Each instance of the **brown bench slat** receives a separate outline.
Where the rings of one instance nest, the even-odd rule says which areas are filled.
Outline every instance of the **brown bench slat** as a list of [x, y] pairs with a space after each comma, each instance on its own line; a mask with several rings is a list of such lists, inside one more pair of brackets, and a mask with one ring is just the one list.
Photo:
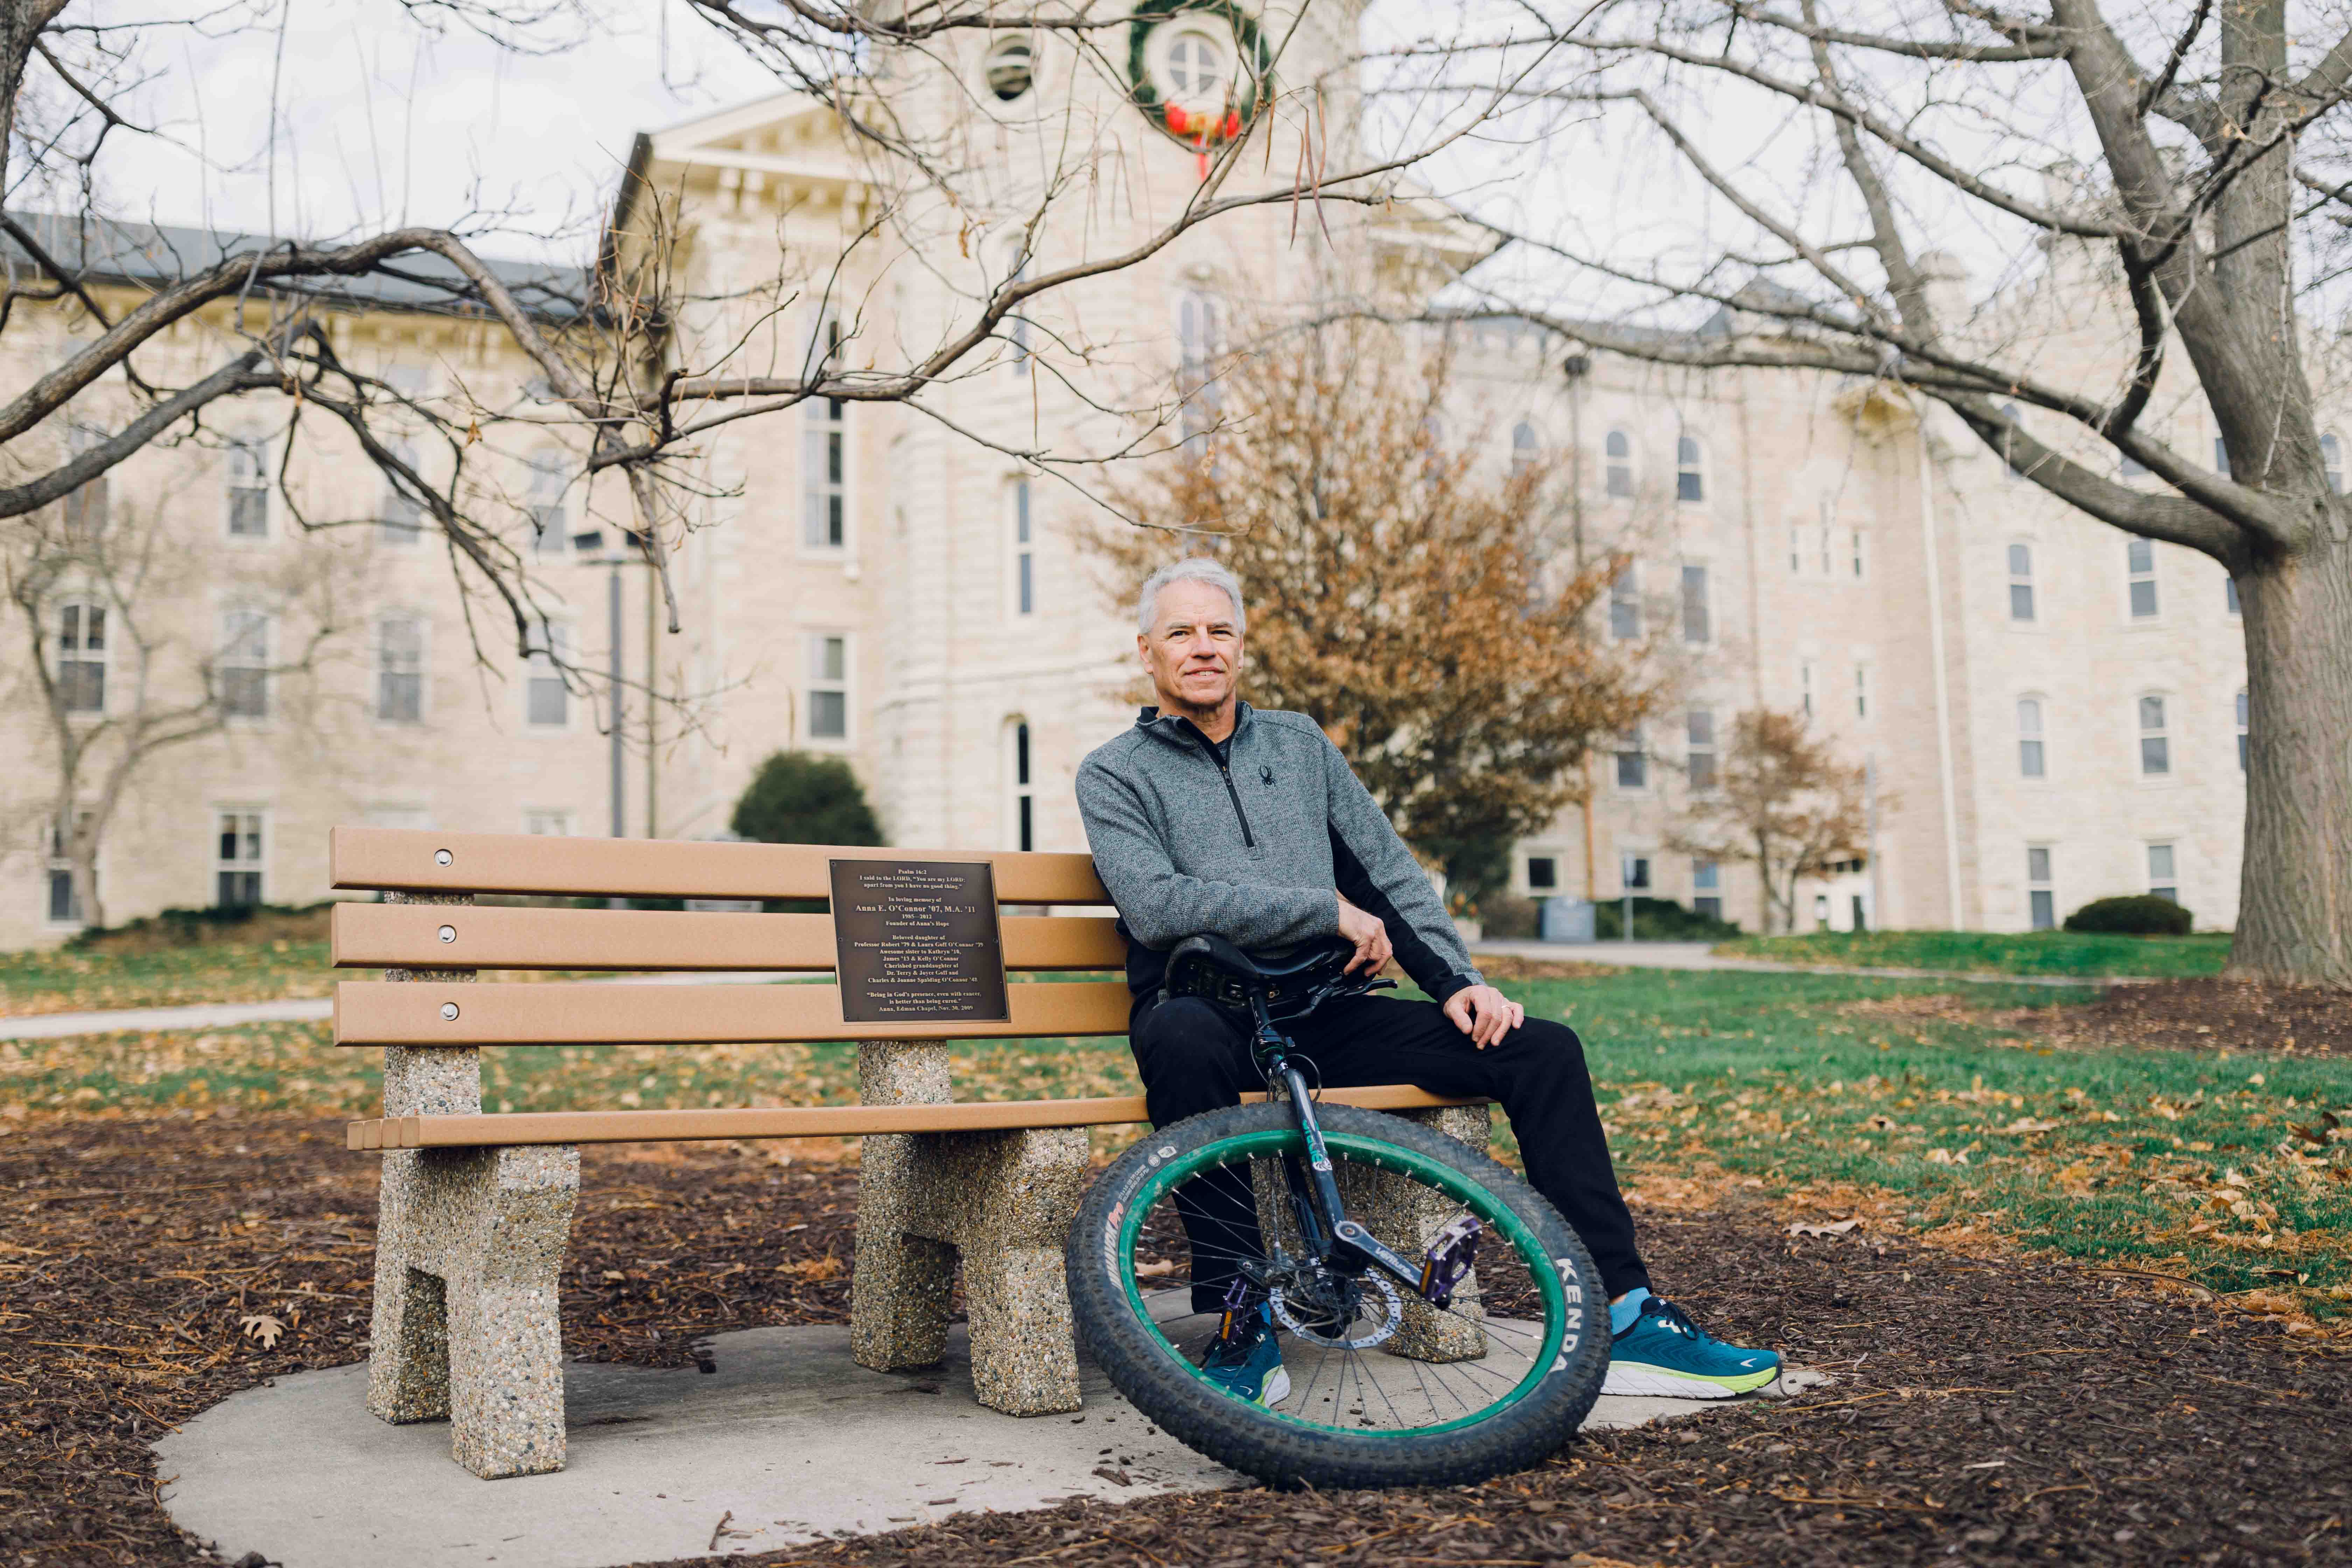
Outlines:
[[[402, 1117], [353, 1121], [347, 1126], [347, 1147], [355, 1150], [432, 1147], [480, 1147], [630, 1142], [659, 1142], [1111, 1125], [1148, 1121], [1142, 1096], [919, 1105], [520, 1113]], [[1328, 1089], [1320, 1098], [1326, 1102], [1391, 1110], [1482, 1103], [1476, 1100], [1444, 1098], [1408, 1085]]]
[[[894, 851], [867, 847], [452, 833], [337, 826], [331, 830], [330, 880], [335, 889], [719, 899], [829, 897], [831, 858], [992, 862], [998, 899], [1008, 903], [1110, 904], [1088, 858], [1084, 854], [1032, 852]], [[436, 852], [449, 851], [450, 864], [438, 864]]]
[[[1027, 983], [1008, 985], [1010, 1021], [975, 1023], [844, 1022], [837, 986], [814, 984], [667, 985], [618, 983], [467, 983], [345, 981], [335, 986], [334, 1038], [341, 1046], [493, 1046], [530, 1044], [708, 1043], [1081, 1037], [1125, 1034], [1130, 1000], [1127, 986], [1113, 982]], [[456, 1005], [457, 1018], [444, 1019], [444, 1004]]]
[[[766, 914], [342, 903], [331, 910], [332, 962], [341, 967], [371, 967], [710, 971], [832, 971], [837, 957], [830, 915]], [[1012, 971], [1123, 969], [1126, 950], [1112, 918], [1011, 916], [1002, 920], [1005, 965]], [[444, 943], [438, 933], [446, 926], [456, 940]]]

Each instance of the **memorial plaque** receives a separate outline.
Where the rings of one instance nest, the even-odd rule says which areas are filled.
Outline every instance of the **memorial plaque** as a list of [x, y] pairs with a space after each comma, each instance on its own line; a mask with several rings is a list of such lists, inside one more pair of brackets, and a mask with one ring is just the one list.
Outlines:
[[1009, 1009], [992, 865], [988, 863], [834, 859], [829, 862], [843, 1020], [851, 1023], [1008, 1022]]

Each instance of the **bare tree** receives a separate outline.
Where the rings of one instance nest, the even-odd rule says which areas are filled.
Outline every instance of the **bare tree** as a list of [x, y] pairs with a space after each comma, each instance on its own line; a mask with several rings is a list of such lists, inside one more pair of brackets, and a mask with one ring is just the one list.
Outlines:
[[[2340, 332], [2345, 262], [2352, 257], [2352, 156], [2344, 102], [2352, 82], [2352, 22], [2339, 6], [2179, 0], [2130, 9], [2095, 0], [2045, 0], [2008, 7], [1969, 0], [1893, 0], [1864, 9], [1812, 0], [1701, 0], [1661, 7], [1614, 0], [1575, 16], [1519, 7], [1477, 58], [1492, 61], [1538, 45], [1574, 47], [1525, 83], [1528, 111], [1585, 116], [1625, 135], [1633, 155], [1674, 161], [1706, 192], [1689, 224], [1623, 224], [1616, 235], [1506, 224], [1527, 258], [1565, 270], [1577, 295], [1622, 300], [1622, 310], [1559, 308], [1499, 285], [1488, 294], [1593, 346], [1675, 366], [1788, 368], [1872, 379], [1922, 411], [1940, 405], [2032, 482], [2092, 518], [2211, 556], [2234, 576], [2242, 609], [2253, 729], [2235, 973], [2352, 986], [2352, 504], [2336, 493], [2321, 445], [2315, 342]], [[1946, 284], [1952, 251], [2002, 258], [2005, 289], [1975, 314]], [[2189, 405], [2182, 425], [2219, 429], [2229, 458], [2217, 472], [2165, 432], [2171, 401]], [[1694, 308], [1731, 311], [1732, 334], [1693, 334]], [[2070, 314], [2062, 294], [2088, 283], [2106, 300]]]
[[44, 818], [48, 853], [69, 868], [72, 913], [90, 926], [105, 925], [104, 902], [95, 872], [103, 840], [133, 783], [167, 752], [303, 700], [291, 687], [314, 668], [341, 629], [344, 581], [337, 552], [323, 550], [261, 567], [231, 584], [235, 605], [218, 626], [185, 600], [184, 585], [198, 568], [196, 548], [166, 522], [162, 504], [132, 506], [110, 500], [104, 477], [0, 536], [0, 582], [26, 655], [19, 678], [53, 745], [51, 785]]
[[1864, 768], [1841, 763], [1827, 740], [1808, 737], [1804, 716], [1760, 709], [1738, 714], [1712, 788], [1692, 791], [1668, 838], [1675, 848], [1704, 858], [1752, 865], [1759, 875], [1760, 927], [1765, 933], [1794, 931], [1799, 883], [1860, 852], [1865, 835]]
[[[709, 489], [703, 441], [721, 426], [781, 414], [812, 399], [908, 405], [953, 426], [930, 395], [1013, 353], [1025, 356], [1123, 432], [1106, 451], [997, 447], [1074, 478], [1090, 463], [1150, 447], [1166, 409], [1118, 407], [1081, 381], [1099, 371], [1103, 345], [1028, 327], [1047, 297], [1149, 260], [1203, 225], [1254, 209], [1392, 205], [1405, 170], [1466, 135], [1509, 91], [1500, 83], [1389, 137], [1385, 151], [1357, 149], [1351, 9], [1233, 16], [1239, 60], [1218, 113], [1164, 112], [1154, 132], [1133, 117], [1129, 13], [962, 0], [903, 8], [817, 0], [691, 0], [698, 11], [826, 111], [867, 196], [853, 232], [823, 244], [790, 244], [773, 278], [730, 282], [723, 299], [696, 293], [679, 276], [677, 195], [650, 189], [634, 170], [577, 285], [550, 274], [524, 281], [476, 252], [494, 216], [349, 237], [336, 242], [215, 236], [137, 279], [109, 272], [95, 194], [110, 142], [148, 132], [127, 114], [172, 23], [81, 21], [59, 0], [0, 0], [0, 107], [8, 153], [0, 334], [36, 303], [78, 311], [89, 324], [45, 374], [0, 405], [0, 522], [34, 518], [152, 443], [194, 430], [228, 399], [283, 398], [297, 419], [331, 421], [443, 537], [469, 601], [484, 597], [523, 652], [542, 616], [529, 563], [499, 511], [483, 505], [476, 471], [505, 436], [569, 430], [584, 486], [597, 491], [659, 574], [672, 631], [679, 617], [666, 563]], [[340, 301], [391, 290], [410, 305], [480, 318], [537, 367], [541, 395], [518, 402], [485, 387], [420, 398], [348, 361], [323, 323]], [[1058, 39], [1093, 90], [1023, 114], [1038, 166], [1016, 172], [972, 152], [977, 93], [969, 64], [981, 39]], [[916, 341], [867, 329], [866, 297], [897, 258], [929, 267], [981, 231], [1014, 239], [979, 257], [950, 317]], [[1139, 137], [1173, 139], [1198, 154], [1198, 184], [1107, 247], [1097, 241], [1107, 173]], [[426, 26], [468, 28], [519, 52], [560, 46], [587, 22], [567, 0], [438, 0], [408, 9]], [[204, 374], [173, 379], [155, 370], [158, 338], [227, 303], [236, 306], [235, 345]], [[101, 433], [60, 461], [31, 436], [68, 409]], [[843, 325], [831, 341], [787, 340], [777, 327], [793, 306], [818, 308]], [[445, 449], [428, 471], [393, 432], [404, 426]], [[1295, 82], [1283, 76], [1303, 33], [1323, 46]], [[283, 477], [289, 508], [306, 529], [346, 520], [306, 516], [294, 481]], [[208, 28], [267, 23], [233, 6], [202, 18]], [[58, 215], [41, 223], [15, 215], [29, 200]], [[129, 407], [95, 406], [119, 382]], [[685, 331], [698, 316], [724, 330]]]
[[1181, 457], [1119, 491], [1120, 502], [1148, 528], [1101, 527], [1089, 537], [1121, 595], [1157, 564], [1205, 548], [1234, 569], [1251, 595], [1247, 695], [1264, 705], [1306, 712], [1324, 726], [1408, 843], [1444, 872], [1464, 914], [1506, 880], [1513, 841], [1547, 826], [1587, 784], [1586, 759], [1597, 742], [1633, 727], [1657, 699], [1663, 679], [1640, 644], [1606, 642], [1597, 634], [1592, 607], [1624, 566], [1622, 557], [1571, 563], [1547, 501], [1557, 484], [1550, 462], [1521, 459], [1506, 469], [1460, 395], [1444, 346], [1423, 354], [1398, 332], [1357, 323], [1289, 331], [1265, 329], [1215, 383], [1228, 433], [1202, 432]]

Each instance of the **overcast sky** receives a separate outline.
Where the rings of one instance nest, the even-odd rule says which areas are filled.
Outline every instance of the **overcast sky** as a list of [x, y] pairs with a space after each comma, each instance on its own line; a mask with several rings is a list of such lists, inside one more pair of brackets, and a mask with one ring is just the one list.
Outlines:
[[[302, 0], [258, 6], [259, 22], [217, 37], [169, 29], [168, 46], [142, 62], [155, 74], [139, 107], [179, 145], [142, 138], [110, 148], [101, 201], [115, 216], [323, 237], [407, 221], [447, 226], [485, 211], [512, 214], [480, 248], [492, 255], [580, 258], [595, 213], [609, 195], [634, 135], [775, 90], [775, 80], [673, 0], [587, 0], [592, 24], [573, 30], [577, 47], [536, 58], [499, 48], [467, 31], [420, 28], [394, 0]], [[267, 156], [275, 100], [278, 155]]]

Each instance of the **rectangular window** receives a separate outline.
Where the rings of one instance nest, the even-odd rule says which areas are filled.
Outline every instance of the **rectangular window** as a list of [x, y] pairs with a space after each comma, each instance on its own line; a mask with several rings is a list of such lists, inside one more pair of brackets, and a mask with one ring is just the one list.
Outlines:
[[[420, 499], [410, 492], [404, 481], [395, 480], [390, 473], [383, 473], [377, 534], [379, 542], [394, 547], [414, 546], [421, 541], [425, 510]], [[417, 461], [414, 447], [407, 442], [393, 442], [387, 447], [394, 457], [414, 471]]]
[[2037, 698], [2020, 699], [2017, 704], [2017, 720], [2019, 738], [2021, 776], [2038, 780], [2045, 776], [2042, 703]]
[[269, 496], [266, 447], [258, 441], [238, 440], [230, 447], [227, 456], [227, 531], [231, 537], [259, 538], [267, 536]]
[[[86, 920], [83, 905], [75, 889], [68, 847], [54, 820], [47, 828], [48, 851], [46, 919], [52, 924], [81, 925]], [[93, 815], [84, 810], [77, 814], [77, 831], [87, 833]]]
[[1530, 891], [1540, 894], [1555, 891], [1559, 885], [1557, 858], [1552, 857], [1530, 857], [1527, 863], [1527, 881]]
[[2126, 480], [2147, 476], [2149, 470], [2145, 466], [2127, 453], [2121, 455], [2120, 472], [2122, 478]]
[[1866, 577], [1866, 563], [1864, 533], [1859, 527], [1851, 530], [1851, 561], [1853, 576], [1857, 582]]
[[1645, 790], [1647, 782], [1646, 764], [1647, 761], [1642, 731], [1637, 729], [1621, 738], [1615, 755], [1615, 775], [1618, 788], [1629, 790]]
[[1866, 720], [1870, 717], [1869, 676], [1869, 666], [1857, 663], [1853, 671], [1855, 710], [1858, 719]]
[[568, 837], [572, 834], [572, 815], [567, 811], [530, 809], [523, 812], [523, 832], [534, 836]]
[[1609, 608], [1611, 637], [1617, 640], [1635, 640], [1641, 637], [1642, 621], [1637, 569], [1629, 565], [1611, 584]]
[[2161, 696], [2145, 696], [2137, 703], [2141, 773], [2147, 776], [2167, 775], [2169, 771], [2166, 699]]
[[386, 617], [377, 624], [378, 672], [377, 717], [382, 721], [414, 723], [421, 721], [424, 676], [424, 628], [422, 621], [410, 617]]
[[2169, 843], [2150, 843], [2147, 847], [2149, 895], [2178, 903], [2175, 847]]
[[1695, 794], [1709, 793], [1717, 786], [1715, 726], [1711, 710], [1695, 710], [1686, 713], [1686, 767], [1689, 788]]
[[101, 713], [105, 710], [108, 655], [106, 607], [86, 600], [61, 605], [56, 667], [59, 702], [68, 713]]
[[218, 659], [219, 696], [223, 712], [230, 718], [253, 720], [267, 719], [270, 707], [269, 668], [271, 621], [268, 613], [240, 609], [227, 613], [223, 621], [222, 650]]
[[568, 654], [568, 627], [541, 619], [539, 631], [527, 661], [526, 684], [526, 722], [533, 728], [560, 729], [568, 727], [570, 694], [560, 661]]
[[2127, 570], [2130, 615], [2135, 619], [2153, 618], [2159, 613], [2152, 541], [2136, 538], [2127, 541]]
[[1030, 726], [1024, 721], [1013, 725], [1013, 778], [1016, 847], [1024, 852], [1034, 849], [1034, 796], [1032, 765], [1032, 742]]
[[1801, 574], [1801, 532], [1799, 525], [1792, 522], [1789, 529], [1789, 568], [1792, 575]]
[[1035, 562], [1031, 484], [1024, 477], [1013, 483], [1013, 593], [1014, 612], [1019, 616], [1029, 616], [1035, 613]]
[[2034, 931], [2053, 930], [2056, 925], [2052, 870], [2052, 855], [2049, 847], [2037, 846], [2027, 848], [2027, 879], [2028, 883], [2030, 926]]
[[1819, 560], [1821, 574], [1824, 578], [1832, 577], [1833, 572], [1832, 527], [1825, 518], [1820, 526], [1819, 543]]
[[2213, 467], [2216, 473], [2225, 479], [2231, 478], [2230, 458], [2224, 437], [2216, 436], [2213, 440]]
[[2013, 542], [2007, 549], [2009, 581], [2010, 615], [2013, 621], [2030, 623], [2036, 619], [2031, 545]]
[[221, 908], [250, 907], [263, 902], [263, 816], [257, 811], [221, 811], [216, 816], [215, 902]]
[[1708, 569], [1702, 565], [1685, 565], [1681, 571], [1682, 615], [1684, 641], [1692, 645], [1704, 645], [1711, 640], [1711, 617], [1708, 590]]
[[565, 482], [565, 457], [560, 453], [540, 453], [530, 458], [530, 476], [525, 511], [532, 530], [532, 552], [541, 559], [559, 558], [566, 553], [569, 546], [567, 509], [564, 502]]
[[1814, 687], [1814, 666], [1810, 662], [1802, 662], [1800, 668], [1801, 705], [1802, 712], [1809, 718], [1815, 713]]
[[1691, 863], [1691, 879], [1694, 890], [1693, 908], [1696, 912], [1706, 918], [1718, 920], [1722, 919], [1722, 900], [1720, 894], [1720, 868], [1717, 860], [1695, 858]]
[[815, 635], [808, 637], [808, 733], [812, 740], [844, 740], [847, 739], [846, 637], [832, 635]]
[[2233, 575], [2225, 575], [2225, 615], [2231, 616], [2242, 616], [2242, 609], [2239, 587]]
[[[803, 449], [803, 548], [814, 551], [841, 551], [845, 545], [845, 401], [836, 398], [812, 398], [805, 404]], [[825, 374], [836, 369], [842, 337], [839, 318], [828, 313], [820, 319], [811, 342], [810, 374]]]

